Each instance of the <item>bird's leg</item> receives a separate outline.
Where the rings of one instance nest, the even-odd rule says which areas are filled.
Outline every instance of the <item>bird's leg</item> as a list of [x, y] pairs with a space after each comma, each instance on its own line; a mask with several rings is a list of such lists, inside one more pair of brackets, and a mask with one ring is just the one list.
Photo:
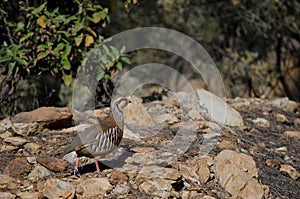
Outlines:
[[99, 164], [97, 159], [95, 157], [94, 159], [97, 171], [98, 174], [103, 175], [104, 173], [105, 172], [101, 172]]
[[80, 177], [81, 176], [79, 172], [78, 168], [80, 161], [80, 157], [77, 157], [76, 160], [76, 162], [74, 170], [74, 175]]

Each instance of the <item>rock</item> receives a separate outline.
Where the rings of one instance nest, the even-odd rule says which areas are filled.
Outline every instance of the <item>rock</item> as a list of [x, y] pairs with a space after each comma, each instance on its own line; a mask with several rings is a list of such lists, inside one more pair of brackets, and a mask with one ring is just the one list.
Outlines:
[[12, 126], [10, 118], [6, 118], [0, 121], [0, 133], [1, 133], [7, 130]]
[[283, 155], [287, 153], [287, 147], [280, 147], [276, 149], [275, 152], [279, 154], [283, 154]]
[[270, 128], [270, 122], [267, 120], [263, 118], [257, 118], [251, 121], [256, 125], [260, 127], [266, 128]]
[[70, 163], [75, 163], [76, 161], [77, 155], [75, 151], [71, 152], [65, 155], [64, 156], [62, 159]]
[[55, 129], [66, 128], [72, 126], [73, 122], [72, 117], [72, 113], [71, 108], [67, 108], [47, 107], [42, 107], [35, 110], [28, 112], [22, 112], [16, 115], [11, 119], [12, 123], [32, 123], [36, 122], [45, 124], [45, 126], [51, 129]]
[[39, 125], [39, 124], [35, 122], [36, 123], [13, 123], [12, 128], [13, 132], [18, 135], [21, 136], [35, 135], [37, 130], [38, 130], [40, 126]]
[[17, 151], [18, 149], [18, 147], [5, 144], [3, 144], [0, 149], [1, 154], [3, 152], [8, 152]]
[[231, 149], [235, 148], [235, 146], [232, 142], [225, 140], [221, 141], [221, 142], [217, 144], [217, 147], [221, 149]]
[[200, 106], [198, 98], [196, 93], [189, 93], [181, 91], [176, 93], [175, 94], [178, 100], [178, 102], [175, 101], [176, 98], [174, 97], [172, 100], [176, 105], [182, 109], [187, 112], [193, 109], [194, 109], [200, 112], [205, 114], [205, 110], [201, 107]]
[[216, 199], [213, 197], [208, 195], [204, 195], [206, 196], [201, 197], [201, 199]]
[[286, 173], [293, 179], [296, 180], [300, 177], [300, 173], [293, 167], [292, 166], [287, 164], [283, 164], [282, 166], [281, 164], [280, 170], [281, 172]]
[[26, 150], [31, 154], [37, 154], [39, 153], [41, 149], [41, 145], [34, 143], [28, 143], [24, 145], [24, 149]]
[[114, 192], [112, 193], [118, 196], [123, 195], [127, 195], [130, 191], [131, 188], [126, 184], [117, 184], [115, 188], [114, 188], [112, 192]]
[[209, 92], [203, 89], [198, 89], [197, 92], [198, 101], [200, 105], [201, 108], [207, 111], [207, 115], [211, 120], [221, 124], [223, 125], [236, 126], [244, 126], [243, 119], [239, 113], [220, 98]]
[[154, 179], [152, 180], [147, 180], [139, 185], [140, 190], [146, 193], [147, 194], [151, 195], [151, 197], [155, 196], [163, 198], [168, 198], [171, 196], [172, 184], [175, 181], [163, 179]]
[[286, 111], [293, 112], [295, 113], [298, 109], [299, 108], [297, 103], [288, 99], [288, 97], [283, 97], [285, 98], [280, 98], [270, 101], [272, 102], [267, 103], [282, 109]]
[[300, 131], [285, 131], [284, 134], [285, 135], [289, 137], [300, 139]]
[[3, 141], [11, 144], [15, 146], [21, 146], [25, 144], [27, 142], [29, 142], [27, 140], [19, 137], [7, 137], [9, 138], [5, 138]]
[[31, 172], [28, 176], [29, 179], [37, 179], [46, 177], [51, 175], [50, 171], [44, 167], [42, 166], [36, 166]]
[[181, 192], [181, 198], [183, 199], [198, 198], [200, 199], [201, 198], [199, 193], [197, 191], [193, 191], [183, 190]]
[[50, 158], [37, 158], [37, 162], [49, 169], [53, 171], [57, 171], [56, 172], [67, 170], [66, 169], [68, 165], [69, 164], [65, 161], [61, 159], [49, 157]]
[[37, 157], [28, 157], [26, 158], [28, 162], [28, 163], [33, 164], [37, 163], [36, 158]]
[[73, 199], [75, 194], [75, 189], [72, 183], [53, 178], [49, 178], [51, 179], [47, 179], [44, 185], [43, 194], [43, 196], [48, 198], [51, 199], [63, 198], [64, 199]]
[[186, 114], [193, 120], [204, 120], [204, 118], [199, 111], [195, 110], [196, 109], [192, 109]]
[[40, 199], [42, 198], [42, 194], [39, 192], [17, 192], [16, 195], [21, 199]]
[[139, 99], [133, 98], [132, 100], [132, 104], [131, 102], [124, 111], [125, 123], [129, 125], [129, 126], [132, 125], [147, 128], [145, 127], [150, 127], [155, 125], [151, 117], [146, 108]]
[[270, 167], [277, 168], [277, 170], [280, 166], [280, 161], [275, 159], [267, 159], [266, 161], [266, 165]]
[[281, 114], [277, 113], [279, 114], [276, 114], [276, 120], [279, 122], [283, 123], [287, 123], [288, 121], [287, 117], [285, 115]]
[[140, 169], [138, 166], [131, 164], [125, 164], [119, 169], [123, 172], [126, 172], [126, 176], [130, 177], [128, 178], [130, 179], [135, 178]]
[[152, 147], [135, 147], [130, 150], [136, 153], [145, 153], [155, 151], [157, 150]]
[[165, 123], [169, 124], [173, 124], [179, 121], [177, 117], [175, 115], [167, 113], [164, 114], [159, 115], [155, 115], [154, 118], [154, 122], [157, 124], [161, 124]]
[[7, 175], [0, 174], [0, 191], [5, 191], [10, 189], [14, 189], [17, 188], [17, 184], [16, 184], [14, 179], [11, 177]]
[[146, 166], [141, 169], [138, 174], [136, 178], [137, 179], [146, 179], [144, 178], [153, 179], [162, 178], [172, 180], [177, 180], [181, 175], [177, 169], [169, 168], [165, 168], [157, 166], [152, 165], [150, 166]]
[[215, 158], [215, 165], [216, 173], [215, 173], [220, 185], [227, 191], [235, 197], [239, 196], [243, 198], [255, 199], [259, 199], [263, 197], [264, 193], [262, 188], [257, 179], [257, 175], [258, 175], [256, 166], [254, 161], [252, 157], [244, 154], [235, 152], [230, 150], [224, 150], [218, 154]]
[[17, 196], [9, 192], [0, 192], [0, 199], [15, 199], [16, 197]]
[[7, 167], [6, 167], [4, 171], [8, 174], [13, 177], [19, 177], [19, 176], [27, 174], [31, 169], [31, 165], [28, 163], [26, 158], [15, 158], [15, 159], [11, 161]]
[[204, 183], [208, 180], [210, 176], [210, 172], [209, 167], [210, 166], [213, 164], [212, 158], [208, 156], [201, 156], [203, 157], [198, 157], [194, 159], [188, 160], [184, 163], [179, 164], [179, 168], [183, 176], [184, 177], [193, 181], [200, 181], [198, 182]]
[[176, 129], [181, 128], [179, 129], [184, 129], [194, 131], [201, 129], [204, 129], [209, 127], [209, 122], [204, 121], [198, 122], [200, 121], [190, 121], [186, 122], [179, 122], [172, 125], [171, 128]]
[[112, 186], [109, 182], [107, 178], [91, 178], [89, 179], [84, 180], [77, 186], [76, 191], [76, 196], [78, 199], [85, 198], [101, 198], [102, 195], [102, 198], [107, 191], [111, 191], [113, 187]]
[[110, 181], [114, 184], [126, 182], [128, 181], [128, 176], [123, 172], [117, 171], [113, 171], [109, 176]]
[[6, 131], [0, 134], [0, 138], [5, 139], [11, 137], [12, 137], [12, 133], [8, 131]]

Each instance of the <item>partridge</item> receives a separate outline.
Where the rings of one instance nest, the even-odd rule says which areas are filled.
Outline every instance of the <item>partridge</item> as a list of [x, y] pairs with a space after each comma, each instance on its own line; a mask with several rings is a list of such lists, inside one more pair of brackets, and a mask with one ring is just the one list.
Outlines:
[[61, 155], [64, 155], [75, 150], [77, 157], [74, 172], [75, 175], [79, 174], [78, 169], [80, 157], [85, 156], [85, 157], [94, 158], [95, 163], [96, 167], [98, 173], [101, 173], [100, 167], [96, 158], [96, 157], [100, 156], [104, 156], [108, 154], [118, 147], [120, 143], [123, 136], [124, 124], [123, 110], [131, 101], [128, 99], [117, 95], [112, 98], [110, 106], [111, 107], [111, 111], [108, 117], [102, 121], [100, 121], [100, 125], [93, 126], [79, 133], [72, 142]]

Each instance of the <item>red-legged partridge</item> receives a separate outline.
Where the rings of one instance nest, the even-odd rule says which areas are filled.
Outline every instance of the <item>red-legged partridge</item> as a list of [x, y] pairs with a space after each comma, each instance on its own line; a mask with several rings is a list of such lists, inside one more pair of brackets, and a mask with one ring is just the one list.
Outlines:
[[100, 156], [104, 156], [108, 154], [118, 147], [120, 143], [123, 136], [124, 124], [123, 110], [131, 101], [128, 99], [118, 95], [113, 97], [111, 101], [111, 111], [108, 117], [102, 121], [100, 121], [100, 126], [94, 126], [89, 128], [78, 134], [70, 145], [66, 149], [62, 155], [64, 155], [70, 152], [75, 151], [77, 155], [76, 163], [74, 173], [79, 175], [78, 169], [80, 157], [85, 156], [85, 157], [94, 158], [98, 174], [102, 172], [101, 171], [97, 159], [94, 157]]

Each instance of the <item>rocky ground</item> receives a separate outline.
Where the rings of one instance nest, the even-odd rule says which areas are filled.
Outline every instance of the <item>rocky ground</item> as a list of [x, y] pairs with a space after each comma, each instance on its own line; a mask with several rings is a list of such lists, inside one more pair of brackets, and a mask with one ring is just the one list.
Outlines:
[[[85, 118], [72, 113], [72, 109], [47, 107], [24, 113], [0, 121], [0, 198], [183, 198], [203, 198], [207, 199], [216, 198], [300, 198], [300, 105], [285, 98], [275, 100], [249, 99], [228, 99], [225, 104], [218, 98], [202, 90], [192, 94], [180, 93], [170, 96], [163, 96], [162, 100], [133, 98], [133, 102], [126, 110], [125, 115], [127, 126], [120, 148], [106, 157], [98, 160], [106, 175], [97, 175], [95, 165], [91, 159], [81, 158], [80, 177], [73, 176], [73, 170], [75, 159], [75, 154], [71, 153], [61, 158], [59, 156], [77, 133], [88, 126], [95, 124], [94, 118], [90, 117], [90, 112], [84, 112]], [[106, 118], [109, 108], [94, 111], [97, 117]]]

